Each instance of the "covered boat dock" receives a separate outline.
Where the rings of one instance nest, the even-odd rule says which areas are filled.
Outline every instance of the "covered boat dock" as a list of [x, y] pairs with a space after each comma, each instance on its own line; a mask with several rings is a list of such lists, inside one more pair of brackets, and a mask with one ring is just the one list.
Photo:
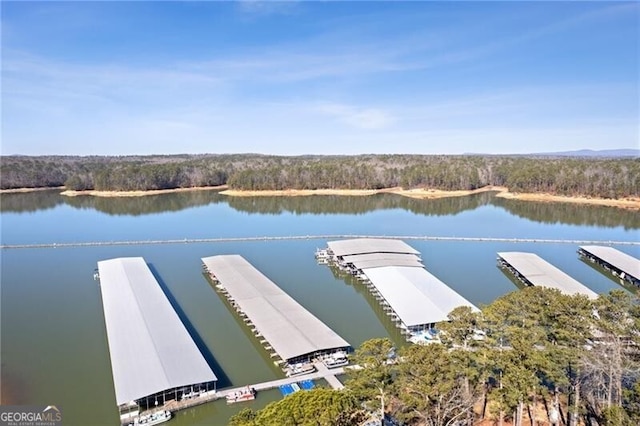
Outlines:
[[586, 245], [579, 247], [578, 253], [581, 257], [586, 259], [593, 263], [596, 263], [616, 277], [636, 286], [640, 286], [640, 260], [631, 256], [612, 247], [606, 246]]
[[351, 349], [349, 343], [302, 306], [240, 255], [220, 255], [202, 258], [205, 269], [214, 281], [216, 287], [228, 300], [273, 358], [280, 358], [280, 363], [292, 364], [300, 362], [307, 362], [318, 356]]
[[526, 285], [531, 286], [538, 286], [557, 289], [565, 294], [572, 295], [581, 294], [593, 299], [598, 298], [596, 293], [534, 253], [522, 252], [498, 252], [498, 266], [511, 272], [515, 277]]
[[433, 328], [436, 323], [447, 321], [449, 312], [458, 306], [467, 306], [475, 311], [479, 309], [424, 268], [418, 251], [401, 240], [361, 238], [328, 242], [327, 254], [331, 262], [339, 268], [358, 277], [382, 306], [385, 312], [401, 331], [410, 338], [416, 334], [426, 336], [423, 332]]
[[179, 400], [188, 399], [209, 398], [215, 394], [217, 378], [198, 348], [142, 257], [110, 259], [98, 262], [100, 285], [116, 400], [122, 421], [133, 421], [142, 409], [161, 408]]

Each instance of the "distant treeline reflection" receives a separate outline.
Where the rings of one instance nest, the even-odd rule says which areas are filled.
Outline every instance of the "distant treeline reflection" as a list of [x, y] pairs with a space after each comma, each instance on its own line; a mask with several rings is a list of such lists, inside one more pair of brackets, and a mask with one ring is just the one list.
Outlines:
[[298, 197], [229, 197], [228, 202], [230, 206], [236, 210], [251, 213], [276, 215], [286, 212], [297, 214], [363, 214], [377, 210], [402, 209], [418, 214], [430, 216], [439, 216], [455, 214], [468, 210], [472, 210], [484, 205], [489, 204], [492, 196], [489, 192], [465, 197], [455, 197], [425, 200], [412, 198], [391, 194], [380, 194], [368, 196], [341, 196], [337, 195]]
[[137, 216], [164, 212], [179, 211], [193, 207], [204, 206], [214, 203], [223, 202], [226, 198], [217, 192], [207, 190], [203, 191], [193, 191], [135, 197], [105, 197], [83, 196], [69, 197], [60, 195], [59, 191], [40, 191], [28, 193], [8, 194], [3, 194], [0, 206], [0, 212], [31, 212], [48, 209], [64, 204], [80, 209], [90, 209], [111, 215], [120, 215]]
[[123, 215], [134, 216], [184, 210], [189, 208], [206, 206], [210, 204], [226, 203], [235, 210], [244, 213], [277, 215], [282, 213], [305, 214], [363, 214], [379, 210], [403, 209], [419, 215], [432, 216], [445, 216], [473, 210], [485, 205], [494, 205], [520, 217], [543, 223], [612, 227], [622, 226], [626, 229], [640, 229], [640, 215], [635, 211], [616, 208], [566, 203], [548, 203], [512, 200], [495, 197], [494, 193], [486, 192], [469, 196], [422, 200], [391, 194], [381, 194], [370, 196], [311, 196], [289, 197], [229, 197], [214, 191], [193, 191], [135, 197], [121, 197], [107, 198], [87, 196], [69, 197], [61, 196], [57, 190], [1, 194], [0, 211], [4, 213], [24, 213], [50, 209], [60, 205], [67, 205], [79, 209], [90, 209], [111, 215]]
[[500, 207], [517, 216], [537, 222], [555, 224], [553, 223], [589, 226], [616, 227], [621, 226], [625, 229], [640, 229], [640, 216], [637, 211], [618, 208], [583, 204], [534, 202], [494, 197], [490, 204]]
[[7, 213], [25, 213], [51, 209], [57, 206], [65, 203], [64, 197], [59, 195], [60, 190], [44, 190], [39, 191], [16, 193], [5, 193], [0, 195], [0, 212]]

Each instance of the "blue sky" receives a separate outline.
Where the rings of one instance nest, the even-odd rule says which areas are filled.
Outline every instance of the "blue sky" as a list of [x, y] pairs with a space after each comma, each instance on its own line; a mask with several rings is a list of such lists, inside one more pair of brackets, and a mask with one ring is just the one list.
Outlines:
[[456, 154], [469, 152], [512, 153], [639, 147], [639, 4], [610, 2], [125, 2], [2, 2], [2, 154], [60, 154], [99, 155], [254, 152], [280, 155], [384, 153]]

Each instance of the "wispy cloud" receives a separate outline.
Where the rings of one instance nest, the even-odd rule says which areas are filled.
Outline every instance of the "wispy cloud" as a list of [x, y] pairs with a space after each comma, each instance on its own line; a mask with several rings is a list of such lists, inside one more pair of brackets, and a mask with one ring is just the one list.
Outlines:
[[358, 107], [343, 104], [331, 103], [322, 103], [317, 106], [316, 110], [321, 113], [332, 117], [343, 123], [356, 128], [369, 130], [387, 128], [395, 122], [394, 117], [388, 112], [384, 110], [376, 108]]
[[253, 17], [258, 17], [276, 15], [289, 15], [295, 13], [298, 7], [298, 1], [294, 0], [288, 0], [284, 1], [280, 0], [240, 0], [236, 2], [240, 11]]

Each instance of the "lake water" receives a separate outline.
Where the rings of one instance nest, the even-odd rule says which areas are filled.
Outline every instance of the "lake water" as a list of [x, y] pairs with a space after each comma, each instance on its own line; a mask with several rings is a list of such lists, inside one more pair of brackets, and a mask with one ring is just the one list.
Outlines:
[[[62, 408], [65, 424], [118, 424], [100, 292], [92, 273], [100, 260], [124, 256], [143, 256], [176, 304], [194, 338], [204, 347], [222, 387], [253, 383], [282, 377], [262, 348], [214, 290], [202, 273], [200, 258], [218, 254], [240, 254], [355, 347], [368, 338], [388, 336], [401, 345], [402, 338], [359, 284], [335, 276], [328, 267], [315, 264], [315, 248], [326, 246], [326, 239], [299, 240], [1, 250], [1, 317], [2, 404], [28, 404], [55, 405]], [[525, 202], [499, 199], [488, 193], [459, 198], [417, 200], [388, 194], [366, 197], [275, 197], [229, 198], [209, 190], [132, 198], [61, 197], [55, 190], [22, 194], [2, 194], [0, 205], [2, 244], [18, 244], [235, 237], [356, 234], [626, 241], [639, 241], [640, 214], [615, 208]], [[533, 251], [598, 293], [621, 287], [612, 279], [578, 259], [575, 244], [433, 241], [411, 240], [406, 242], [421, 252], [426, 268], [473, 303], [482, 305], [518, 288], [495, 265], [497, 251]], [[231, 414], [247, 406], [258, 408], [281, 397], [278, 391], [262, 392], [255, 402], [228, 407], [221, 401], [179, 412], [171, 425], [224, 425]], [[640, 246], [618, 245], [618, 249], [640, 258]]]

